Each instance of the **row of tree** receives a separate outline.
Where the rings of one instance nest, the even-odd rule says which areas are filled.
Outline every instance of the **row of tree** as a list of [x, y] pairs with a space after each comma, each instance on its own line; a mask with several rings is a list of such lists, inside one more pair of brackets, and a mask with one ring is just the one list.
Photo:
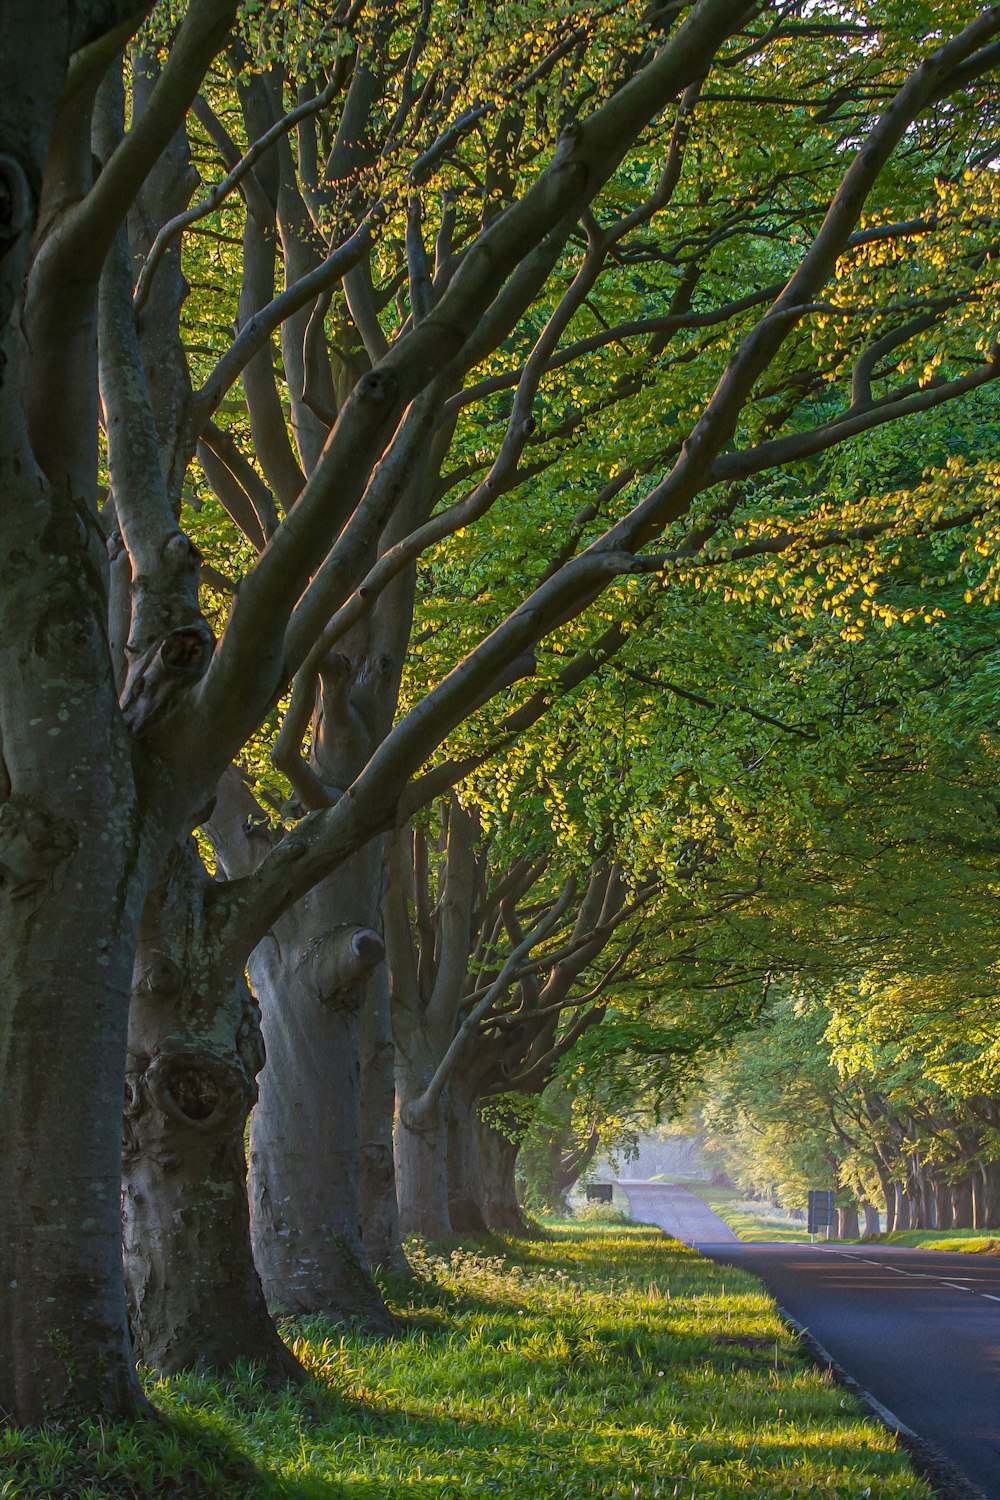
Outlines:
[[[752, 1036], [745, 1034], [708, 1066], [688, 1106], [705, 1131], [712, 1163], [748, 1189], [786, 1206], [801, 1206], [809, 1187], [835, 1188], [840, 1194], [841, 1230], [850, 1235], [863, 1209], [866, 1229], [1000, 1228], [1000, 1144], [995, 1033], [996, 989], [991, 910], [995, 887], [993, 839], [973, 836], [953, 803], [947, 825], [918, 827], [921, 853], [937, 891], [904, 912], [838, 974], [813, 972], [786, 983], [769, 999]], [[955, 860], [954, 847], [964, 843], [965, 858]]]
[[[0, 968], [0, 1411], [33, 1422], [68, 1404], [125, 1414], [141, 1407], [134, 1354], [163, 1369], [248, 1354], [292, 1372], [267, 1310], [381, 1313], [361, 1247], [363, 1186], [371, 1257], [399, 1258], [391, 1188], [391, 1060], [398, 1059], [398, 1165], [403, 1224], [431, 1231], [490, 1215], [483, 1174], [511, 1214], [512, 1128], [474, 1127], [478, 1099], [533, 1093], [584, 1038], [616, 1037], [593, 1058], [686, 1059], [742, 1016], [769, 976], [807, 965], [810, 938], [781, 914], [846, 877], [867, 888], [910, 868], [889, 792], [940, 743], [981, 731], [990, 628], [970, 613], [995, 590], [991, 467], [979, 449], [997, 373], [993, 139], [1000, 14], [956, 5], [916, 26], [904, 4], [674, 3], [558, 9], [340, 4], [327, 12], [210, 0], [143, 11], [121, 0], [35, 6], [10, 0], [0, 67]], [[920, 620], [891, 675], [864, 653], [872, 625]], [[689, 973], [676, 1016], [653, 1005], [654, 976]], [[253, 1245], [244, 1187], [243, 1123], [255, 1103], [250, 1146]], [[962, 707], [938, 733], [934, 707], [957, 684]], [[801, 841], [830, 851], [794, 868]], [[123, 1090], [125, 1258], [120, 1254]]]

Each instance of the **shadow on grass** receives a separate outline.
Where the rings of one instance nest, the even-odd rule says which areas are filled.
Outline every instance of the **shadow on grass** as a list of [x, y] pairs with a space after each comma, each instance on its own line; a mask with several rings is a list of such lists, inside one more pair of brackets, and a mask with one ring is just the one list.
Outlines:
[[408, 1327], [390, 1341], [315, 1318], [284, 1326], [314, 1378], [305, 1387], [270, 1392], [250, 1365], [223, 1379], [193, 1374], [150, 1383], [150, 1395], [164, 1422], [0, 1435], [0, 1496], [8, 1500], [401, 1500], [577, 1500], [578, 1496], [776, 1499], [813, 1492], [853, 1499], [867, 1491], [883, 1500], [925, 1500], [929, 1493], [879, 1430], [865, 1427], [838, 1392], [818, 1380], [750, 1276], [705, 1261], [645, 1226], [599, 1234], [591, 1227], [561, 1226], [544, 1241], [464, 1240], [463, 1246], [413, 1246], [417, 1279], [392, 1284]]
[[74, 1424], [52, 1424], [35, 1430], [0, 1430], [0, 1494], [21, 1500], [245, 1500], [267, 1500], [287, 1493], [229, 1440], [184, 1417], [167, 1421], [143, 1420], [127, 1423], [90, 1420]]

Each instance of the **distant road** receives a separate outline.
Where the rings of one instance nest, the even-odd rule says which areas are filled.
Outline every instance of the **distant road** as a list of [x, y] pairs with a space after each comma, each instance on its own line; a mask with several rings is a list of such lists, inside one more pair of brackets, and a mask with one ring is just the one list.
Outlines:
[[622, 1181], [636, 1219], [656, 1224], [720, 1262], [738, 1266], [759, 1276], [782, 1307], [809, 1330], [848, 1373], [908, 1427], [943, 1451], [957, 1468], [991, 1500], [1000, 1500], [1000, 1257], [891, 1247], [741, 1243], [717, 1216], [685, 1188]]
[[720, 1243], [742, 1243], [725, 1222], [697, 1196], [683, 1187], [663, 1183], [631, 1181], [619, 1178], [617, 1185], [628, 1194], [633, 1217], [641, 1222], [652, 1223], [686, 1244]]

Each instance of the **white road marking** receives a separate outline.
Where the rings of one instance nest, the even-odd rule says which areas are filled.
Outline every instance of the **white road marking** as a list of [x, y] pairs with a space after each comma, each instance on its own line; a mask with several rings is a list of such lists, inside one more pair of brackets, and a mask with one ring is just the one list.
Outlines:
[[909, 1271], [837, 1248], [820, 1245], [816, 1248], [862, 1264], [874, 1266], [882, 1270], [913, 1279], [925, 1279], [936, 1285], [966, 1292], [1000, 1303], [1000, 1296], [978, 1291], [975, 1287], [960, 1283], [975, 1281], [975, 1277], [964, 1277], [959, 1280], [945, 1280], [929, 1272]]

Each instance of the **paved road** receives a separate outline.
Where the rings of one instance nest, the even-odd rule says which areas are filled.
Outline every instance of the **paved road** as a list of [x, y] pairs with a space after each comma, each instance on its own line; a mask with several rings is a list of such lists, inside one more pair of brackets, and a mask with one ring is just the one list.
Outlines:
[[[873, 1246], [840, 1247], [791, 1243], [745, 1244], [719, 1232], [693, 1208], [706, 1233], [680, 1236], [717, 1260], [742, 1267], [761, 1277], [780, 1305], [809, 1329], [843, 1367], [907, 1426], [939, 1448], [991, 1500], [1000, 1500], [1000, 1257]], [[669, 1229], [689, 1211], [677, 1199], [686, 1190], [624, 1184], [636, 1217]]]
[[687, 1244], [718, 1243], [740, 1244], [739, 1238], [712, 1209], [694, 1194], [682, 1186], [618, 1179], [618, 1185], [628, 1195], [633, 1216], [638, 1221], [655, 1224], [673, 1237]]

